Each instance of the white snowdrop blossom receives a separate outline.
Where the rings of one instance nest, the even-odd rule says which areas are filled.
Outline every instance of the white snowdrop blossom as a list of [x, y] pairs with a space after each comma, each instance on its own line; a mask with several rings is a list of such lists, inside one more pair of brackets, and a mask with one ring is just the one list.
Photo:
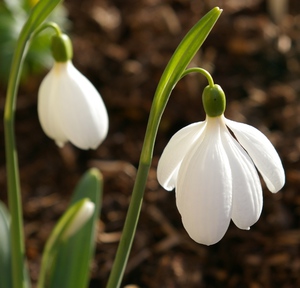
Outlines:
[[199, 243], [210, 245], [214, 244], [221, 240], [228, 228], [231, 218], [238, 228], [247, 230], [259, 219], [262, 209], [263, 202], [261, 185], [257, 170], [260, 172], [269, 190], [274, 193], [283, 187], [285, 180], [285, 176], [281, 161], [275, 149], [267, 137], [254, 127], [226, 119], [223, 113], [225, 109], [225, 104], [219, 115], [212, 117], [207, 115], [205, 121], [192, 124], [178, 131], [171, 139], [165, 148], [158, 164], [157, 175], [159, 183], [167, 190], [175, 189], [177, 206], [185, 228], [192, 239]]
[[41, 125], [44, 131], [50, 138], [54, 139], [58, 146], [62, 147], [65, 142], [69, 141], [80, 149], [96, 149], [106, 137], [108, 130], [108, 117], [106, 109], [102, 99], [98, 92], [88, 79], [84, 76], [75, 68], [70, 60], [64, 62], [55, 62], [54, 65], [42, 82], [38, 94], [38, 114]]

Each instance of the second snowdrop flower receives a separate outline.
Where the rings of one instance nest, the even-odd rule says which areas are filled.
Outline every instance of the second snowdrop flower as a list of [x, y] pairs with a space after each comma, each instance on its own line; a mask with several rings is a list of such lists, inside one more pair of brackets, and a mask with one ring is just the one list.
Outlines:
[[158, 164], [157, 173], [158, 181], [167, 190], [175, 189], [177, 207], [182, 217], [183, 225], [193, 240], [199, 243], [210, 245], [219, 241], [224, 235], [229, 225], [231, 219], [241, 229], [248, 229], [259, 219], [263, 204], [261, 183], [256, 168], [261, 174], [269, 190], [274, 193], [281, 189], [285, 181], [285, 176], [281, 161], [275, 149], [269, 140], [258, 130], [251, 126], [226, 119], [223, 114], [225, 109], [225, 94], [219, 85], [210, 85], [205, 88], [203, 95], [203, 104], [207, 115], [205, 121], [192, 124], [180, 130], [173, 136], [164, 150]]
[[69, 141], [80, 149], [96, 149], [106, 137], [108, 130], [108, 117], [106, 109], [100, 94], [87, 78], [80, 73], [73, 65], [71, 60], [72, 56], [72, 48], [70, 40], [67, 35], [62, 34], [53, 37], [52, 42], [52, 51], [55, 62], [53, 67], [43, 81], [40, 87], [38, 95], [38, 114], [41, 125], [44, 131], [50, 138], [54, 139], [58, 146], [63, 146], [65, 142]]

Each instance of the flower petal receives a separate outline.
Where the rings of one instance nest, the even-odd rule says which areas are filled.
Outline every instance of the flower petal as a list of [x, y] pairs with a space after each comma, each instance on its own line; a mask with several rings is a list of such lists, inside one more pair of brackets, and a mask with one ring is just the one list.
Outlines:
[[53, 139], [57, 142], [59, 146], [63, 146], [63, 143], [67, 141], [67, 137], [63, 131], [58, 119], [57, 114], [57, 99], [60, 95], [60, 76], [63, 72], [65, 68], [63, 64], [59, 64], [59, 66], [55, 64], [53, 67], [43, 80], [40, 86], [38, 93], [38, 114], [41, 125], [43, 129], [47, 136]]
[[252, 159], [262, 176], [269, 190], [274, 193], [280, 190], [283, 186], [285, 182], [285, 176], [282, 164], [277, 152], [272, 144], [265, 135], [255, 128], [251, 126], [246, 124], [240, 123], [226, 119], [226, 124], [233, 132], [235, 136], [239, 142], [248, 153]]
[[97, 148], [107, 135], [108, 129], [108, 115], [104, 104], [100, 95], [93, 85], [75, 68], [71, 62], [69, 62], [67, 72], [60, 80], [60, 96], [58, 108], [59, 119], [64, 131], [67, 136], [68, 140], [76, 146], [82, 149]]
[[174, 189], [176, 181], [179, 168], [183, 158], [188, 150], [199, 138], [205, 126], [205, 122], [198, 122], [185, 127], [177, 132], [170, 140], [164, 150], [158, 163], [157, 172], [157, 177], [159, 182], [166, 190], [170, 190]]
[[259, 177], [254, 165], [250, 157], [235, 139], [228, 132], [222, 138], [230, 163], [233, 181], [232, 204], [232, 212], [231, 217], [236, 226], [242, 229], [248, 229], [259, 219], [262, 209], [263, 202], [261, 185]]
[[178, 209], [182, 217], [183, 224], [191, 238], [200, 243], [210, 245], [219, 241], [224, 235], [230, 223], [232, 196], [232, 179], [229, 161], [221, 141], [221, 135], [226, 128], [221, 117], [215, 117], [209, 119], [204, 132], [203, 141], [194, 145], [183, 160], [178, 173], [178, 179], [176, 187], [176, 201]]

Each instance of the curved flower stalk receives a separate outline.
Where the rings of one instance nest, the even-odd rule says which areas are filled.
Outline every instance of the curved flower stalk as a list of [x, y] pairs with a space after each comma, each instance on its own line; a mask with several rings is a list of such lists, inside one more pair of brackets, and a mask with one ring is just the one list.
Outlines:
[[200, 19], [190, 30], [182, 40], [176, 49], [168, 63], [161, 77], [156, 90], [151, 108], [143, 145], [140, 157], [139, 164], [130, 202], [121, 238], [118, 247], [115, 260], [107, 284], [106, 288], [116, 288], [120, 287], [125, 270], [126, 264], [128, 260], [136, 229], [143, 201], [144, 193], [147, 181], [147, 178], [151, 164], [156, 137], [161, 118], [170, 96], [171, 92], [196, 53], [200, 48], [221, 14], [223, 10], [216, 6]]
[[[183, 225], [192, 239], [199, 243], [210, 245], [221, 240], [228, 228], [231, 219], [239, 229], [249, 229], [260, 217], [263, 203], [261, 183], [256, 168], [260, 172], [269, 190], [274, 193], [283, 187], [285, 180], [285, 176], [281, 161], [275, 149], [269, 140], [258, 130], [251, 126], [226, 119], [223, 113], [225, 109], [225, 96], [220, 86], [214, 85], [213, 87], [209, 86], [203, 92], [203, 103], [207, 115], [205, 121], [192, 124], [178, 131], [171, 139], [164, 150], [158, 164], [157, 175], [159, 183], [167, 190], [175, 189], [177, 207], [182, 217]], [[230, 132], [234, 133], [234, 138]]]
[[98, 92], [88, 79], [79, 72], [73, 65], [70, 59], [72, 52], [68, 51], [70, 43], [66, 35], [60, 35], [53, 39], [53, 54], [55, 62], [53, 67], [42, 82], [38, 94], [38, 114], [42, 128], [47, 135], [54, 140], [59, 147], [63, 146], [65, 142], [69, 141], [80, 149], [96, 149], [106, 137], [108, 130], [108, 117], [106, 109], [102, 99]]

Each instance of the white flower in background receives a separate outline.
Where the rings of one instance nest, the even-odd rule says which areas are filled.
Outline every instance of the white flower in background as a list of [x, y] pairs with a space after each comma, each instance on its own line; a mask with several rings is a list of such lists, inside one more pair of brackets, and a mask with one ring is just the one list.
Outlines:
[[38, 95], [38, 113], [41, 125], [45, 133], [51, 138], [55, 140], [58, 146], [63, 146], [65, 142], [69, 141], [76, 146], [82, 149], [96, 149], [106, 137], [108, 129], [108, 117], [106, 109], [100, 95], [93, 85], [74, 67], [71, 61], [65, 62], [55, 62], [53, 67], [43, 81], [40, 87]]
[[[285, 180], [285, 176], [281, 161], [275, 149], [269, 140], [258, 130], [251, 126], [226, 119], [223, 114], [225, 107], [225, 95], [219, 86], [215, 84], [214, 88], [205, 88], [203, 96], [203, 103], [207, 116], [205, 121], [192, 124], [180, 130], [173, 136], [164, 150], [158, 164], [157, 175], [159, 183], [167, 190], [175, 189], [177, 207], [182, 217], [183, 225], [192, 239], [199, 243], [210, 245], [221, 240], [228, 228], [231, 219], [239, 229], [248, 229], [259, 219], [263, 204], [261, 183], [256, 168], [261, 174], [269, 190], [274, 193], [283, 187]], [[212, 106], [219, 102], [216, 106]]]
[[38, 94], [38, 114], [41, 125], [44, 131], [50, 138], [54, 139], [58, 146], [62, 147], [65, 142], [69, 141], [76, 146], [82, 149], [96, 149], [106, 137], [108, 130], [108, 117], [106, 109], [102, 99], [98, 92], [88, 79], [79, 72], [73, 65], [70, 59], [72, 53], [64, 50], [70, 49], [68, 45], [65, 49], [66, 42], [70, 46], [70, 39], [60, 35], [53, 39], [59, 41], [59, 47], [55, 46], [58, 52], [64, 51], [64, 53], [58, 53], [54, 65], [41, 84]]

